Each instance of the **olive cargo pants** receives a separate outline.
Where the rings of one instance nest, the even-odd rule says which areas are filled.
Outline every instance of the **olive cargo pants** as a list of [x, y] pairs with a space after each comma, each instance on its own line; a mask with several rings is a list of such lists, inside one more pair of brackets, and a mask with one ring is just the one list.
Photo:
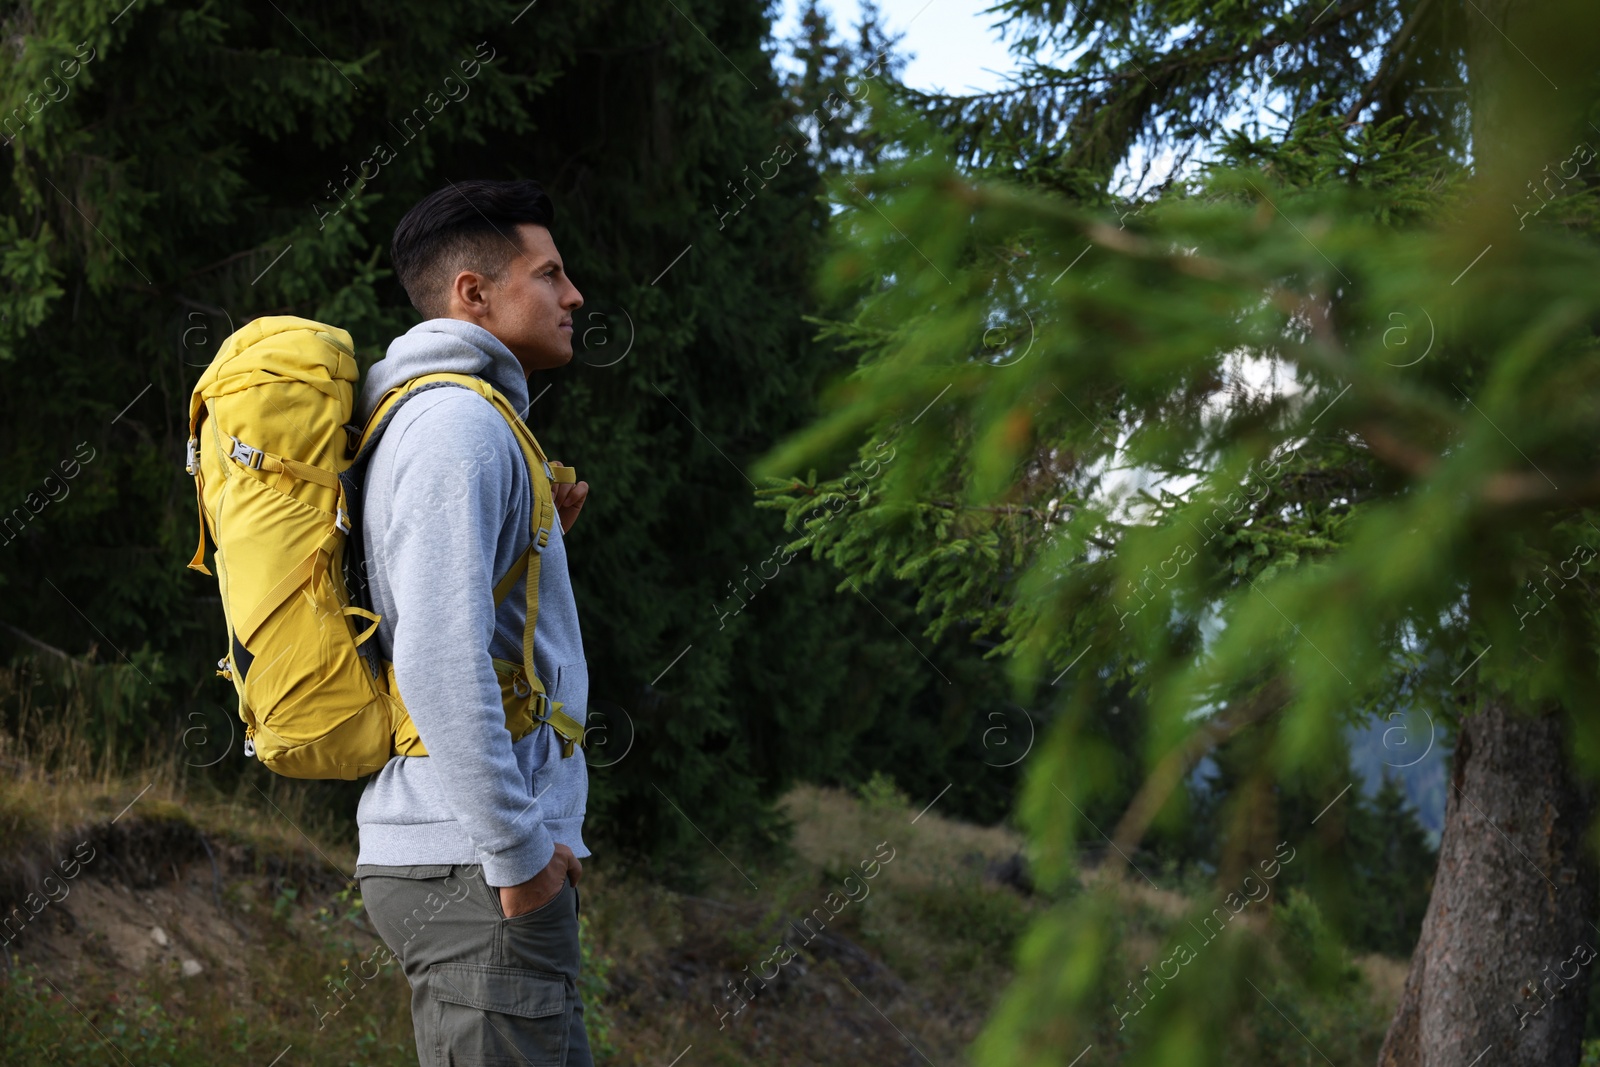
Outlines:
[[412, 1014], [419, 1067], [593, 1067], [576, 981], [579, 973], [578, 890], [568, 882], [553, 900], [532, 912], [506, 919], [496, 889], [485, 882], [480, 865], [432, 865], [405, 867], [362, 865], [356, 870], [366, 911], [383, 940], [399, 960], [412, 990]]

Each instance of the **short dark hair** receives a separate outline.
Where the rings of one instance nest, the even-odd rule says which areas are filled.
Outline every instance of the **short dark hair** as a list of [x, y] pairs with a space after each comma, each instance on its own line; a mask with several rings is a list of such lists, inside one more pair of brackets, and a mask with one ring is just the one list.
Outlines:
[[554, 220], [554, 205], [540, 185], [529, 178], [507, 181], [469, 180], [452, 183], [424, 198], [407, 212], [394, 231], [391, 252], [396, 272], [414, 307], [427, 318], [443, 317], [449, 306], [449, 288], [461, 270], [474, 270], [498, 281], [512, 257], [521, 251], [515, 227], [525, 222], [551, 228]]

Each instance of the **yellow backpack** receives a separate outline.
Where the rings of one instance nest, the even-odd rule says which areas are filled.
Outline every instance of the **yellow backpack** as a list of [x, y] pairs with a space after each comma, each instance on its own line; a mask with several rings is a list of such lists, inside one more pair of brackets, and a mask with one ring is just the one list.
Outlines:
[[[353, 604], [344, 571], [346, 542], [351, 533], [348, 472], [376, 441], [399, 405], [423, 389], [445, 386], [470, 388], [489, 401], [510, 425], [528, 464], [534, 491], [530, 546], [494, 588], [497, 605], [525, 573], [527, 613], [521, 664], [495, 659], [508, 729], [515, 741], [548, 722], [561, 739], [563, 758], [582, 742], [583, 728], [550, 699], [532, 665], [540, 566], [555, 508], [545, 457], [532, 433], [505, 397], [480, 378], [440, 373], [419, 377], [386, 393], [364, 428], [351, 425], [359, 371], [348, 332], [291, 315], [257, 318], [230, 336], [191, 393], [187, 470], [195, 477], [200, 523], [199, 545], [188, 567], [211, 575], [203, 560], [209, 531], [230, 647], [216, 673], [233, 681], [246, 731], [245, 753], [288, 777], [354, 779], [380, 770], [393, 755], [427, 755], [394, 684], [393, 667], [361, 647], [375, 634], [380, 616]], [[557, 482], [575, 481], [573, 467], [550, 466]]]

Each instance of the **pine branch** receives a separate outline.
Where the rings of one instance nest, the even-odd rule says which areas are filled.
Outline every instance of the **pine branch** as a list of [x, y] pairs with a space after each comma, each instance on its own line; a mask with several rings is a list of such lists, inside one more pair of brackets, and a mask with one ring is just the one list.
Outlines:
[[1282, 46], [1323, 36], [1349, 18], [1372, 6], [1377, 0], [1355, 0], [1341, 9], [1307, 36], [1294, 38], [1286, 34], [1263, 37], [1250, 47], [1240, 51], [1231, 50], [1228, 44], [1219, 45], [1208, 54], [1172, 57], [1145, 68], [1119, 69], [1099, 74], [1087, 74], [1053, 79], [1040, 83], [1030, 83], [972, 95], [922, 92], [914, 89], [908, 90], [914, 99], [931, 103], [972, 103], [988, 100], [999, 100], [1040, 89], [1063, 88], [1086, 88], [1100, 84], [1109, 85], [1120, 81], [1153, 80], [1167, 74], [1192, 70], [1204, 70], [1244, 62], [1272, 52]]
[[1382, 87], [1399, 72], [1400, 65], [1409, 53], [1409, 45], [1413, 34], [1430, 7], [1433, 0], [1419, 0], [1413, 12], [1392, 40], [1379, 69], [1368, 83], [1355, 103], [1345, 114], [1343, 124], [1347, 127], [1355, 124], [1360, 112]]

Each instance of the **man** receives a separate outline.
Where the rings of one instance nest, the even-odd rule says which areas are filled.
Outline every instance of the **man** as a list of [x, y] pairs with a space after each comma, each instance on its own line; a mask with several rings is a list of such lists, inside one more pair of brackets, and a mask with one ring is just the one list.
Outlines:
[[[547, 723], [513, 743], [492, 659], [522, 662], [526, 605], [521, 581], [496, 607], [492, 590], [528, 547], [534, 496], [530, 471], [511, 428], [486, 398], [465, 388], [446, 386], [420, 391], [399, 407], [374, 448], [364, 474], [360, 529], [374, 609], [382, 615], [376, 639], [428, 755], [394, 757], [367, 785], [360, 800], [358, 876], [366, 909], [410, 982], [419, 1064], [508, 1063], [591, 1065], [578, 991], [578, 888], [587, 782], [582, 748], [563, 759], [560, 739]], [[425, 373], [452, 372], [481, 377], [526, 412], [529, 372], [563, 366], [572, 359], [572, 313], [583, 304], [550, 235], [554, 206], [535, 182], [458, 182], [423, 199], [398, 224], [391, 249], [398, 277], [425, 321], [394, 341], [363, 380], [356, 421], [363, 422], [386, 391]], [[534, 667], [548, 694], [581, 724], [589, 682], [563, 540], [585, 502], [588, 483], [554, 485], [555, 509], [539, 575]]]

